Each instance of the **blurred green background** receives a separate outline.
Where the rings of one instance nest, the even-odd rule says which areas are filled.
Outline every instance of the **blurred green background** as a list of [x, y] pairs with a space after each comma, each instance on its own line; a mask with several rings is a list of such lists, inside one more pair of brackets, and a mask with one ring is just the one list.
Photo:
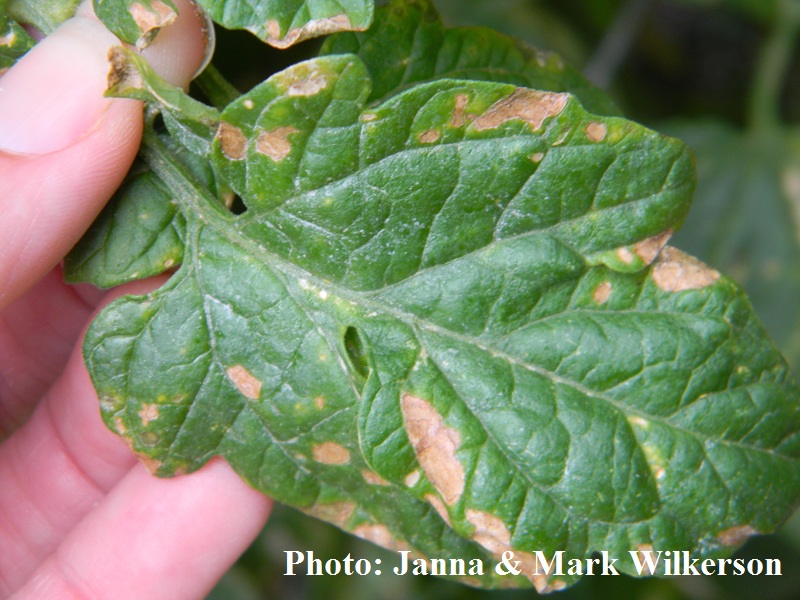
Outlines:
[[[758, 314], [796, 372], [800, 366], [800, 17], [800, 0], [435, 0], [448, 25], [486, 25], [558, 53], [612, 95], [626, 116], [687, 142], [695, 151], [698, 169], [698, 187], [693, 208], [683, 228], [671, 242], [738, 280], [747, 290]], [[510, 599], [535, 597], [535, 591], [479, 591], [433, 576], [286, 577], [284, 550], [312, 550], [319, 558], [382, 558], [383, 564], [397, 564], [396, 556], [286, 507], [277, 507], [266, 529], [208, 598], [212, 600], [282, 598], [295, 600], [430, 599]], [[779, 558], [784, 565], [782, 577], [676, 577], [664, 579], [634, 579], [626, 577], [586, 577], [577, 586], [552, 596], [558, 600], [619, 598], [639, 600], [800, 599], [800, 519], [796, 516], [778, 534], [751, 539], [737, 556]], [[308, 42], [286, 52], [269, 49], [245, 32], [218, 31], [217, 67], [244, 91], [281, 68], [315, 54], [319, 41]]]

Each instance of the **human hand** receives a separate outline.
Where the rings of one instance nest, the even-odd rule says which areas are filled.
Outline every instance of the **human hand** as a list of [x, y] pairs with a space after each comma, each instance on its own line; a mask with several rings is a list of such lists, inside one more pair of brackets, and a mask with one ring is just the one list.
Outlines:
[[[219, 458], [195, 474], [165, 481], [153, 478], [119, 438], [108, 431], [100, 419], [98, 401], [82, 363], [80, 348], [82, 333], [103, 295], [88, 286], [65, 286], [58, 263], [96, 216], [121, 181], [134, 158], [141, 137], [142, 107], [137, 101], [104, 98], [108, 48], [119, 42], [85, 11], [65, 24], [0, 79], [0, 418], [0, 598], [202, 598], [261, 529], [269, 513], [270, 501], [250, 488]], [[184, 86], [201, 63], [205, 48], [199, 20], [184, 0], [178, 3], [182, 17], [162, 32], [148, 51], [148, 59], [163, 77]], [[155, 283], [139, 282], [118, 293], [142, 291]]]

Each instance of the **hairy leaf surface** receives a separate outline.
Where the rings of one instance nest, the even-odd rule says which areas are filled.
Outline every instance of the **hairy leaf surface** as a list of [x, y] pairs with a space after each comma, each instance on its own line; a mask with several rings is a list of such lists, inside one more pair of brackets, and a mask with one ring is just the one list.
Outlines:
[[[316, 58], [275, 75], [224, 110], [212, 150], [213, 168], [247, 205], [244, 214], [232, 215], [152, 135], [145, 156], [150, 167], [176, 196], [186, 221], [184, 263], [164, 287], [148, 296], [121, 298], [102, 312], [87, 334], [83, 351], [107, 421], [160, 476], [188, 472], [221, 454], [252, 486], [380, 544], [429, 556], [494, 558], [511, 549], [524, 561], [524, 574], [541, 591], [561, 589], [575, 577], [534, 575], [536, 549], [581, 558], [606, 549], [630, 572], [629, 549], [688, 549], [701, 558], [727, 555], [751, 533], [773, 531], [789, 514], [800, 492], [798, 392], [779, 353], [767, 338], [741, 291], [719, 273], [664, 243], [686, 214], [695, 176], [686, 146], [623, 119], [589, 114], [572, 95], [499, 83], [439, 79], [408, 88], [372, 106], [369, 68], [355, 55]], [[472, 583], [489, 586], [511, 583], [490, 570]]]

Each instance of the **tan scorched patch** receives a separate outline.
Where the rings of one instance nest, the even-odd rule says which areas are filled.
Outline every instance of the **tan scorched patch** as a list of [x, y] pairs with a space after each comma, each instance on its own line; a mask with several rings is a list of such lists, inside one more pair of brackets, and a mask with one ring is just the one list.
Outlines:
[[607, 129], [606, 125], [600, 122], [591, 122], [586, 126], [585, 131], [587, 138], [591, 141], [595, 142], [599, 142], [604, 140], [607, 134]]
[[158, 405], [154, 404], [143, 404], [138, 414], [142, 422], [142, 426], [148, 426], [151, 421], [158, 419], [159, 415], [159, 409]]
[[476, 130], [493, 129], [510, 120], [519, 119], [528, 123], [533, 131], [539, 130], [545, 119], [559, 115], [565, 109], [568, 99], [568, 95], [564, 93], [537, 91], [524, 88], [517, 88], [511, 95], [495, 103], [482, 115], [473, 122]]
[[348, 450], [341, 445], [334, 442], [326, 442], [316, 445], [312, 449], [312, 456], [315, 461], [323, 464], [340, 465], [349, 463], [350, 459], [350, 454]]
[[254, 376], [242, 365], [236, 365], [226, 369], [226, 374], [239, 391], [246, 397], [253, 400], [257, 400], [260, 396], [262, 382]]
[[670, 292], [676, 292], [701, 289], [713, 284], [720, 276], [718, 272], [710, 268], [698, 260], [672, 247], [665, 247], [661, 252], [652, 273], [653, 280], [660, 289]]
[[455, 455], [460, 443], [460, 437], [458, 431], [445, 425], [442, 417], [429, 402], [405, 393], [400, 401], [407, 434], [414, 450], [421, 468], [447, 504], [451, 505], [458, 501], [464, 491], [465, 479], [464, 468]]
[[601, 305], [607, 302], [611, 294], [612, 290], [612, 285], [609, 281], [605, 281], [597, 285], [592, 294], [595, 303]]
[[141, 50], [150, 44], [160, 29], [174, 22], [177, 18], [177, 12], [167, 5], [159, 0], [155, 0], [149, 7], [137, 2], [130, 5], [128, 11], [134, 21], [142, 32], [142, 34], [136, 44], [137, 48]]
[[451, 527], [451, 522], [446, 507], [439, 497], [433, 494], [426, 494], [424, 497], [425, 500], [432, 505], [432, 506], [444, 521]]
[[339, 502], [315, 504], [307, 508], [303, 509], [306, 513], [334, 524], [343, 528], [355, 510], [356, 506], [350, 502]]
[[287, 127], [279, 127], [268, 132], [264, 131], [259, 135], [256, 146], [257, 152], [266, 155], [275, 162], [281, 161], [291, 152], [292, 148], [291, 144], [288, 139], [288, 135], [299, 132], [296, 128], [289, 126]]
[[534, 555], [512, 549], [510, 532], [503, 521], [496, 516], [486, 512], [472, 509], [467, 509], [466, 514], [467, 521], [476, 528], [471, 537], [477, 543], [485, 548], [496, 557], [501, 557], [504, 552], [510, 551], [514, 552], [514, 559], [520, 561], [521, 573], [529, 578], [539, 593], [543, 593], [562, 588], [563, 583], [560, 587], [556, 581], [552, 586], [548, 585], [548, 576], [543, 574], [543, 569], [539, 567], [538, 561]]
[[440, 137], [440, 133], [435, 129], [429, 129], [419, 134], [418, 139], [423, 143], [433, 143], [437, 141]]
[[245, 158], [247, 145], [247, 139], [241, 129], [229, 123], [221, 121], [216, 136], [219, 142], [222, 153], [228, 158], [232, 160], [241, 160]]
[[391, 484], [376, 473], [372, 471], [366, 470], [362, 470], [361, 473], [366, 482], [371, 485], [385, 486], [389, 486]]
[[289, 30], [285, 36], [281, 37], [279, 23], [274, 20], [269, 20], [266, 25], [266, 29], [268, 37], [267, 42], [272, 46], [283, 49], [304, 40], [341, 31], [353, 30], [348, 16], [344, 14], [331, 17], [310, 21], [302, 27]]
[[466, 94], [458, 94], [455, 99], [455, 103], [450, 125], [455, 128], [463, 126], [465, 119], [465, 110], [467, 106], [469, 98]]
[[634, 253], [648, 265], [654, 261], [672, 235], [672, 230], [667, 230], [655, 236], [646, 239], [636, 244], [634, 248]]
[[751, 536], [758, 534], [758, 531], [749, 525], [740, 525], [729, 528], [718, 533], [716, 537], [724, 546], [737, 546], [743, 543]]
[[108, 89], [116, 88], [121, 90], [138, 89], [142, 89], [144, 86], [141, 74], [138, 69], [130, 64], [124, 51], [121, 47], [116, 46], [111, 48], [108, 53], [108, 60], [111, 66], [107, 78], [107, 85]]
[[391, 532], [385, 525], [379, 524], [362, 524], [352, 530], [353, 534], [363, 539], [367, 540], [385, 548], [396, 550], [407, 549], [407, 545], [395, 539]]

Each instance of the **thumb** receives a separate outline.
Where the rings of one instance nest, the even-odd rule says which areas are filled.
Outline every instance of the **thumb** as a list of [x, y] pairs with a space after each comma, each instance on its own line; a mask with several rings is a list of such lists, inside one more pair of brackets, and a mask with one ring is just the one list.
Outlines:
[[[66, 22], [40, 43], [0, 78], [0, 211], [0, 236], [5, 248], [0, 257], [0, 310], [6, 306], [56, 265], [87, 228], [124, 177], [136, 153], [141, 135], [141, 103], [132, 100], [103, 98], [109, 67], [107, 57], [109, 49], [120, 43], [87, 10]], [[174, 24], [164, 28], [147, 56], [174, 83], [185, 85], [202, 62], [205, 44], [203, 21], [188, 0], [177, 2], [181, 16]]]

